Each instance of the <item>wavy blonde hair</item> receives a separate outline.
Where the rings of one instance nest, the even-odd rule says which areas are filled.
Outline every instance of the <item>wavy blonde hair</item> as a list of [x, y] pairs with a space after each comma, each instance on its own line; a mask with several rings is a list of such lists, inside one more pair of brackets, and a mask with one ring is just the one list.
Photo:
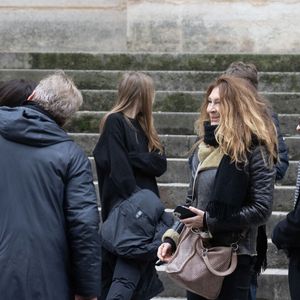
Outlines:
[[129, 72], [124, 74], [118, 86], [118, 95], [116, 103], [112, 109], [103, 118], [100, 124], [100, 131], [102, 131], [104, 127], [107, 118], [110, 114], [118, 112], [123, 112], [129, 108], [134, 106], [138, 100], [141, 104], [140, 112], [137, 116], [137, 119], [144, 131], [148, 139], [148, 148], [150, 152], [157, 149], [162, 153], [163, 152], [163, 148], [161, 144], [156, 130], [154, 126], [152, 111], [153, 102], [155, 94], [154, 84], [151, 77], [141, 72]]
[[205, 98], [200, 110], [200, 116], [196, 123], [196, 130], [201, 140], [204, 135], [204, 121], [210, 121], [209, 114], [207, 113], [208, 99], [213, 89], [218, 87], [220, 96], [220, 121], [215, 132], [216, 139], [223, 153], [229, 155], [234, 163], [247, 163], [247, 155], [250, 151], [253, 143], [253, 138], [257, 139], [258, 143], [265, 146], [269, 155], [268, 158], [268, 164], [272, 166], [277, 158], [277, 137], [276, 128], [272, 120], [269, 108], [265, 102], [258, 94], [255, 88], [245, 80], [237, 77], [222, 75], [213, 83], [208, 87]]

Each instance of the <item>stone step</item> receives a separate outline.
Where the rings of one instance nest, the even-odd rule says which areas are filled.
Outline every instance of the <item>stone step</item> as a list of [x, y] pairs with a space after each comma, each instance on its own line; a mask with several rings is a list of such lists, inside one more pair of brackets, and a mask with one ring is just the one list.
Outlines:
[[[153, 109], [154, 111], [185, 112], [198, 112], [201, 105], [205, 94], [204, 92], [184, 91], [156, 91], [155, 101]], [[97, 111], [107, 111], [111, 109], [115, 102], [117, 97], [117, 90], [82, 90], [84, 102], [80, 110]], [[269, 100], [272, 105], [274, 111], [278, 113], [292, 113], [292, 114], [300, 112], [299, 106], [300, 100], [300, 93], [276, 93], [262, 92], [262, 96]]]
[[224, 71], [232, 61], [242, 61], [254, 63], [257, 67], [259, 71], [296, 72], [300, 72], [300, 55], [283, 55], [277, 54], [273, 55], [255, 54], [213, 54], [181, 53], [175, 54], [167, 53], [47, 53], [0, 53], [0, 68], [21, 69], [75, 69], [98, 70], [112, 70], [116, 69], [121, 70], [195, 70]]
[[[154, 112], [153, 114], [156, 128], [159, 134], [170, 134], [191, 135], [195, 133], [194, 126], [195, 122], [199, 117], [199, 113], [185, 112]], [[99, 132], [99, 123], [105, 112], [80, 111], [76, 113], [76, 114], [72, 119], [65, 127], [69, 132], [78, 132], [95, 133]], [[296, 134], [296, 126], [298, 125], [300, 114], [278, 114], [281, 128], [281, 131], [284, 136], [290, 136]]]
[[[220, 72], [206, 71], [146, 71], [153, 79], [157, 90], [188, 91], [204, 91], [214, 79], [220, 75]], [[102, 89], [107, 90], [116, 89], [118, 82], [124, 71], [82, 70], [65, 70], [67, 74], [71, 76], [76, 84], [81, 89]], [[260, 72], [260, 79], [259, 90], [266, 92], [300, 92], [300, 72], [288, 72], [284, 73], [276, 72]], [[0, 74], [1, 81], [3, 81], [18, 78], [23, 78], [38, 81], [47, 75], [52, 74], [54, 70], [41, 70], [34, 69], [30, 70], [22, 69], [1, 69]]]
[[[288, 285], [287, 270], [283, 269], [268, 269], [258, 277], [257, 300], [290, 300], [288, 289]], [[185, 297], [185, 290], [173, 283], [164, 270], [166, 268], [162, 265], [158, 270], [159, 276], [162, 281], [164, 285], [165, 289], [160, 295], [162, 297]]]
[[288, 259], [286, 255], [282, 250], [278, 251], [275, 245], [269, 239], [268, 243], [267, 260], [268, 265], [268, 269], [276, 268], [283, 269], [288, 269]]
[[[177, 184], [172, 186], [171, 184], [158, 184], [161, 199], [167, 210], [171, 212], [177, 205], [184, 204], [186, 198], [187, 184]], [[292, 209], [293, 205], [293, 200], [286, 195], [286, 191], [284, 194], [284, 198], [277, 196], [276, 197], [277, 191], [277, 187], [274, 194], [273, 211], [267, 223], [267, 235], [270, 239], [273, 229], [277, 223], [285, 218], [288, 212]], [[100, 206], [98, 184], [99, 183], [95, 182], [94, 183], [96, 190], [98, 200], [99, 208]], [[281, 208], [287, 209], [284, 211], [277, 211]], [[283, 203], [283, 199], [285, 200]]]
[[[160, 197], [166, 208], [174, 209], [177, 205], [184, 204], [187, 194], [188, 188], [188, 184], [180, 183], [158, 183], [159, 190], [160, 194]], [[283, 211], [287, 212], [293, 209], [293, 203], [295, 187], [293, 186], [276, 186], [274, 191], [273, 206], [273, 211]], [[96, 191], [97, 193], [98, 203], [100, 203], [99, 198], [100, 200], [97, 181], [95, 181]]]
[[[191, 176], [189, 167], [187, 159], [168, 158], [167, 171], [161, 176], [156, 179], [160, 183], [189, 183], [190, 177]], [[298, 161], [290, 161], [290, 164], [286, 174], [283, 180], [276, 182], [280, 186], [291, 186], [295, 185], [296, 178], [298, 165]], [[97, 180], [95, 167], [95, 163], [93, 157], [90, 157], [94, 178], [94, 180]]]
[[[160, 135], [160, 139], [163, 144], [164, 145], [167, 157], [172, 158], [185, 158], [189, 156], [189, 152], [194, 143], [196, 139], [196, 135]], [[91, 156], [94, 148], [99, 138], [99, 134], [91, 133], [70, 133], [70, 135], [82, 148], [88, 156]], [[294, 136], [292, 137], [286, 137], [285, 140], [287, 145], [289, 149], [289, 160], [300, 160], [300, 153], [299, 149], [300, 141], [300, 136]]]
[[277, 223], [286, 218], [286, 216], [288, 212], [282, 211], [273, 211], [272, 214], [269, 219], [267, 223], [266, 229], [268, 238], [271, 238], [272, 234], [272, 232], [274, 228], [277, 224]]
[[[168, 158], [168, 164], [167, 171], [162, 176], [157, 178], [158, 182], [163, 183], [188, 183], [190, 179], [190, 172], [188, 163], [187, 159], [174, 159]], [[291, 185], [289, 186], [295, 185], [298, 165], [298, 161], [289, 161], [289, 167], [283, 180], [278, 181], [277, 184], [282, 186]]]
[[[186, 198], [188, 188], [188, 184], [176, 183], [177, 184], [169, 183], [159, 183], [160, 196], [164, 203], [167, 208], [175, 208], [178, 204], [183, 204]], [[293, 186], [275, 186], [274, 196], [273, 203], [273, 211], [290, 211], [293, 207], [293, 203], [295, 187]]]

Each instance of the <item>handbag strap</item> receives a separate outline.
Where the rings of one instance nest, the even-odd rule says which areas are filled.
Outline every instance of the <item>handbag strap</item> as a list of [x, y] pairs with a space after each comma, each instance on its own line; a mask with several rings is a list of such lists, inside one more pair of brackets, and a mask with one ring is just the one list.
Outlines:
[[[195, 173], [194, 178], [192, 185], [192, 200], [190, 204], [188, 205], [192, 205], [194, 201], [195, 191], [195, 186], [197, 178], [201, 165], [202, 162], [199, 162]], [[198, 200], [197, 198], [194, 206], [197, 207], [198, 205]]]
[[209, 260], [207, 253], [207, 251], [203, 251], [203, 259], [209, 271], [215, 275], [220, 276], [226, 276], [231, 274], [235, 269], [237, 265], [237, 254], [235, 250], [233, 248], [231, 258], [231, 263], [229, 267], [226, 271], [221, 272], [214, 269], [210, 263]]

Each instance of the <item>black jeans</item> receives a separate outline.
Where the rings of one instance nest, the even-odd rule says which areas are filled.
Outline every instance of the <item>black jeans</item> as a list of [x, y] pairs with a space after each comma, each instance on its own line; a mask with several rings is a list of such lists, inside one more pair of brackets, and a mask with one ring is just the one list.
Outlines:
[[291, 300], [299, 300], [300, 298], [300, 283], [299, 285], [300, 279], [300, 259], [299, 254], [293, 252], [289, 258], [289, 267], [288, 274], [289, 288], [290, 292]]
[[[238, 258], [238, 262], [236, 270], [231, 274], [225, 277], [220, 294], [217, 300], [248, 300], [248, 295], [250, 286], [251, 278], [254, 272], [253, 268], [255, 263], [255, 258], [248, 255], [239, 255]], [[187, 300], [203, 300], [207, 299], [201, 296], [200, 296], [188, 291], [187, 294]]]

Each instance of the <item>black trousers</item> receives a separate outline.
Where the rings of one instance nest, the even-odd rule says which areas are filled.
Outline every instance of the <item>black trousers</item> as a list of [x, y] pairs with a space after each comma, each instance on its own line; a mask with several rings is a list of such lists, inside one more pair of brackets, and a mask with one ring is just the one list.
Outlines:
[[299, 300], [300, 298], [300, 283], [299, 285], [300, 279], [300, 259], [299, 254], [294, 253], [293, 252], [289, 258], [289, 263], [288, 278], [291, 300]]
[[[249, 289], [250, 287], [251, 278], [254, 272], [253, 268], [255, 263], [255, 258], [248, 255], [238, 255], [238, 261], [236, 270], [231, 274], [225, 277], [220, 294], [217, 300], [248, 300]], [[207, 298], [202, 297], [191, 292], [187, 291], [187, 300], [204, 300]]]
[[102, 269], [102, 289], [101, 300], [128, 300], [132, 299], [134, 293], [139, 282], [141, 275], [143, 271], [143, 267], [138, 263], [134, 261], [118, 257], [110, 253], [104, 249], [102, 249], [102, 256], [103, 260]]

